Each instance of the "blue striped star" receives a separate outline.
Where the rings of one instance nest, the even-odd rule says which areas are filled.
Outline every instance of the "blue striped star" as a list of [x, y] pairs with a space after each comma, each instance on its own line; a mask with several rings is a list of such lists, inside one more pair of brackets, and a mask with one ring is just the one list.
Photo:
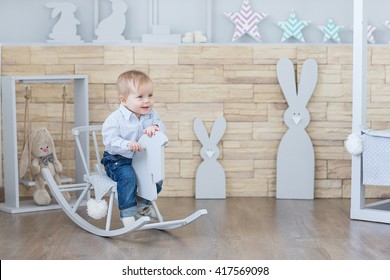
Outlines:
[[283, 36], [282, 37], [281, 42], [283, 42], [291, 37], [293, 37], [300, 41], [304, 43], [305, 42], [304, 38], [302, 34], [302, 30], [311, 22], [309, 21], [299, 21], [296, 16], [296, 15], [293, 9], [290, 14], [289, 18], [287, 22], [283, 21], [275, 21], [275, 22], [278, 26], [284, 30]]
[[343, 28], [343, 26], [334, 25], [336, 24], [332, 21], [334, 20], [330, 18], [329, 17], [327, 25], [323, 26], [319, 26], [319, 28], [324, 34], [323, 43], [331, 39], [337, 42], [337, 43], [341, 43], [340, 36], [339, 38], [339, 33]]

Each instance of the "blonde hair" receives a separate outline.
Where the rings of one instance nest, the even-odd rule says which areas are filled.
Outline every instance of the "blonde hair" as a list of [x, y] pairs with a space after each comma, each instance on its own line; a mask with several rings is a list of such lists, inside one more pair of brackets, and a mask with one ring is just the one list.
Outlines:
[[127, 97], [130, 93], [136, 93], [140, 85], [142, 85], [148, 83], [152, 83], [152, 81], [149, 77], [148, 75], [143, 72], [136, 70], [133, 70], [122, 73], [118, 78], [117, 81], [117, 85], [116, 85], [119, 98], [121, 96]]

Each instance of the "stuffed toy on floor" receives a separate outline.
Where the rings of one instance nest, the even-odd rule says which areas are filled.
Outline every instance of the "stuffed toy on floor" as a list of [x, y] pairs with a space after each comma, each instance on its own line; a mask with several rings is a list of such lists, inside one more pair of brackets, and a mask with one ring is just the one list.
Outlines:
[[[33, 194], [33, 200], [38, 205], [46, 205], [50, 204], [51, 200], [50, 194], [48, 192], [45, 187], [45, 182], [41, 170], [46, 167], [50, 170], [57, 184], [61, 185], [60, 174], [63, 169], [62, 165], [58, 159], [55, 150], [54, 142], [50, 133], [45, 127], [41, 129], [37, 129], [32, 131], [27, 140], [24, 147], [20, 163], [20, 177], [22, 178], [27, 172], [28, 167], [30, 166], [30, 173], [35, 182], [35, 190]], [[71, 195], [67, 192], [63, 192], [65, 199], [69, 201]]]

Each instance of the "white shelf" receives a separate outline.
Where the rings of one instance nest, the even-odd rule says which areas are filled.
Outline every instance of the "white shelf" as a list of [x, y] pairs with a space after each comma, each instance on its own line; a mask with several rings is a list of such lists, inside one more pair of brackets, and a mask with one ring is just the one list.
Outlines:
[[50, 210], [61, 209], [61, 206], [58, 205], [55, 200], [52, 199], [52, 202], [48, 205], [44, 206], [40, 206], [36, 204], [33, 200], [20, 201], [18, 207], [13, 207], [9, 205], [6, 203], [0, 203], [0, 210], [4, 211], [5, 212], [13, 214], [20, 213], [33, 212]]

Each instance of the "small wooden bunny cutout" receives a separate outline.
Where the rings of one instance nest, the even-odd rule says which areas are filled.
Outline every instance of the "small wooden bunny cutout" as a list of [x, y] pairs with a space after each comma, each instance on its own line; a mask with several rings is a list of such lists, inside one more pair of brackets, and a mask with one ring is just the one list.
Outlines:
[[196, 174], [196, 190], [195, 195], [197, 199], [222, 199], [226, 198], [226, 181], [224, 169], [217, 159], [220, 153], [217, 145], [223, 136], [226, 129], [226, 121], [223, 117], [219, 117], [215, 121], [209, 137], [208, 133], [202, 121], [198, 117], [194, 121], [194, 131], [202, 146], [200, 153], [201, 156], [204, 161], [198, 167]]
[[60, 16], [57, 22], [54, 26], [51, 33], [49, 34], [49, 38], [48, 42], [82, 42], [81, 37], [77, 35], [77, 26], [81, 22], [76, 18], [74, 14], [77, 9], [76, 5], [72, 3], [68, 2], [50, 2], [46, 4], [47, 8], [53, 9], [52, 14], [52, 18], [56, 18], [59, 14]]
[[315, 164], [313, 144], [309, 136], [305, 130], [310, 121], [310, 116], [306, 107], [317, 83], [318, 69], [316, 61], [312, 59], [306, 60], [302, 67], [300, 82], [297, 92], [296, 85], [294, 66], [289, 59], [283, 58], [278, 61], [277, 66], [277, 77], [282, 90], [289, 106], [284, 115], [284, 121], [289, 128], [283, 137], [280, 143], [277, 156], [277, 175], [276, 198], [287, 199], [314, 199], [314, 174]]
[[96, 28], [95, 33], [97, 37], [97, 41], [122, 41], [126, 38], [121, 34], [124, 32], [126, 25], [126, 16], [125, 14], [128, 8], [127, 4], [122, 0], [110, 0], [112, 3], [112, 13], [106, 18], [101, 21]]

